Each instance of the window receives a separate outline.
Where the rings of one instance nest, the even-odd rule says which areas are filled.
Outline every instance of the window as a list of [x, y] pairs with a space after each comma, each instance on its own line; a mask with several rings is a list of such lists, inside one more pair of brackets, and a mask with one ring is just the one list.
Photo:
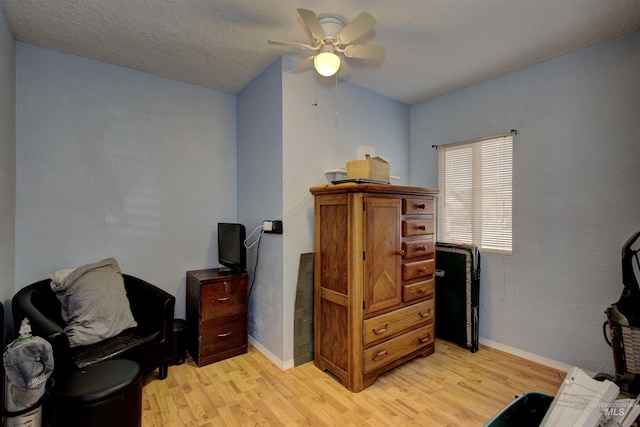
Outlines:
[[438, 146], [439, 160], [440, 211], [439, 232], [439, 240], [445, 242], [471, 244], [475, 245], [484, 253], [512, 254], [512, 181], [513, 133], [491, 138], [462, 143]]

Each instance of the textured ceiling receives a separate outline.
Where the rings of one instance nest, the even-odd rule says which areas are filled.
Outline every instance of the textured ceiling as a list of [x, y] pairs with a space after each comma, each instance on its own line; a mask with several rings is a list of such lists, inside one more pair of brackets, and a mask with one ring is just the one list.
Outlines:
[[386, 46], [386, 55], [383, 61], [348, 60], [352, 71], [346, 80], [407, 104], [412, 104], [572, 51], [640, 30], [640, 0], [326, 0], [0, 0], [0, 4], [16, 40], [235, 94], [280, 56], [285, 55], [302, 60], [309, 52], [269, 45], [267, 39], [308, 43], [310, 38], [296, 11], [299, 7], [310, 9], [318, 14], [329, 13], [338, 15], [349, 21], [363, 11], [371, 13], [378, 22], [376, 28], [358, 40], [358, 44], [377, 44]]

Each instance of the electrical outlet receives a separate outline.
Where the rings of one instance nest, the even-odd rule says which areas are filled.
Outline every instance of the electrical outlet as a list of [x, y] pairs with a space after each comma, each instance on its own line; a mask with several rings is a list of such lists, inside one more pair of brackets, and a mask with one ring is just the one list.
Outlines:
[[280, 220], [264, 220], [263, 223], [263, 230], [265, 233], [282, 234], [283, 230], [282, 221]]

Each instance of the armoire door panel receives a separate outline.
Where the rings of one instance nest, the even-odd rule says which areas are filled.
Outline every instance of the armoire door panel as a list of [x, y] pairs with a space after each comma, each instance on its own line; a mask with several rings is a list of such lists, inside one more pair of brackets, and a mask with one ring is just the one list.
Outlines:
[[365, 230], [364, 241], [365, 249], [364, 260], [365, 266], [364, 285], [365, 313], [373, 312], [394, 306], [402, 303], [402, 289], [399, 285], [402, 279], [401, 252], [402, 245], [400, 232], [402, 207], [400, 199], [368, 197], [365, 200]]

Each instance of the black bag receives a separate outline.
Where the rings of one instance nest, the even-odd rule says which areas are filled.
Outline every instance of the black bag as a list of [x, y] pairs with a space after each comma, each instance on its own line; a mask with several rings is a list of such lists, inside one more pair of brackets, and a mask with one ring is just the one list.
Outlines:
[[435, 332], [437, 337], [465, 346], [475, 353], [478, 349], [479, 317], [480, 254], [476, 246], [436, 242], [436, 317]]

